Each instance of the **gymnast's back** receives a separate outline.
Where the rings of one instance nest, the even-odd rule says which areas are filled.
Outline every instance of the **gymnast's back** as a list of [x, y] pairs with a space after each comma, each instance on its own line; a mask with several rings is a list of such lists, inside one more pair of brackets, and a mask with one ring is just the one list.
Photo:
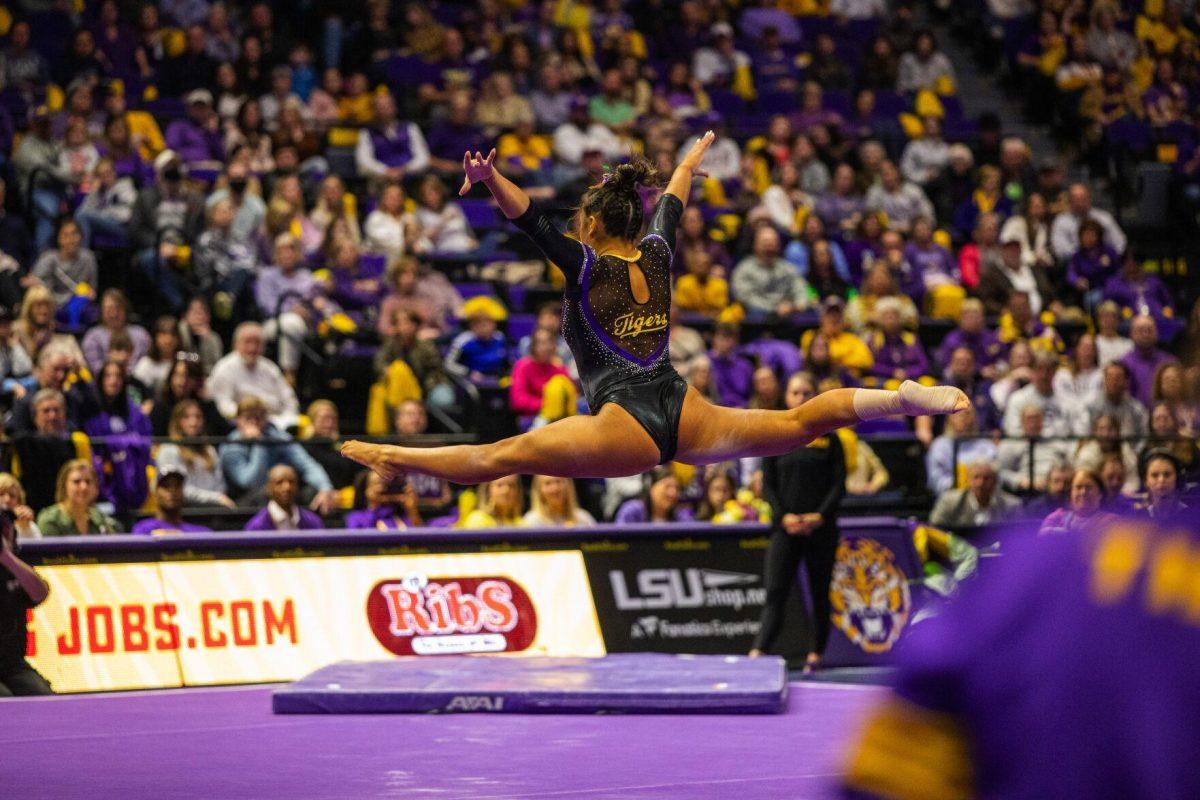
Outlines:
[[674, 373], [668, 353], [671, 295], [671, 267], [678, 223], [683, 211], [683, 202], [673, 194], [664, 193], [656, 203], [644, 234], [637, 243], [639, 253], [633, 262], [641, 270], [650, 292], [646, 303], [636, 302], [630, 279], [630, 260], [613, 254], [598, 255], [591, 247], [562, 234], [535, 203], [513, 221], [565, 275], [563, 333], [577, 363], [586, 398], [591, 409], [598, 410], [613, 391], [628, 385], [647, 383]]

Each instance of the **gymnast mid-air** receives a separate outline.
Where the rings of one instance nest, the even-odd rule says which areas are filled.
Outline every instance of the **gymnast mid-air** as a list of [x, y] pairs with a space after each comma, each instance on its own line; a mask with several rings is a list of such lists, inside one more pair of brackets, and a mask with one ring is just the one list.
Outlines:
[[744, 457], [780, 455], [803, 446], [825, 433], [863, 421], [899, 414], [911, 416], [949, 414], [969, 408], [968, 396], [953, 386], [926, 387], [907, 380], [896, 391], [846, 388], [828, 391], [791, 410], [745, 410], [712, 405], [674, 370], [668, 355], [672, 259], [676, 230], [701, 162], [715, 135], [709, 131], [695, 143], [672, 175], [643, 233], [643, 208], [638, 186], [660, 185], [652, 167], [644, 159], [621, 165], [585, 193], [575, 219], [577, 240], [560, 233], [524, 192], [495, 169], [495, 154], [464, 154], [465, 176], [460, 196], [480, 181], [488, 187], [503, 213], [566, 275], [562, 331], [575, 358], [591, 416], [572, 416], [495, 443], [422, 448], [347, 441], [340, 452], [391, 481], [412, 470], [462, 484], [484, 483], [509, 474], [538, 474], [570, 478], [603, 478], [633, 475], [674, 460], [696, 466]]

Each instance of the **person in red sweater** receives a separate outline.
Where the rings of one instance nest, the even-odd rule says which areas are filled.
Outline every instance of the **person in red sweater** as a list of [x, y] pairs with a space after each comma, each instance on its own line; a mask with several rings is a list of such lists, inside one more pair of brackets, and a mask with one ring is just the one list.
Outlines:
[[557, 355], [557, 340], [553, 331], [538, 327], [531, 336], [530, 354], [518, 360], [514, 366], [510, 388], [510, 406], [529, 427], [537, 427], [574, 414], [577, 406], [577, 392], [568, 371]]

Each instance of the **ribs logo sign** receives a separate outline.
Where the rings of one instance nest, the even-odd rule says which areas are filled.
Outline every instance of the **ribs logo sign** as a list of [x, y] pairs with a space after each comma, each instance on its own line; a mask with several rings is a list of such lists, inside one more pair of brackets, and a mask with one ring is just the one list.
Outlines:
[[433, 655], [477, 653], [518, 652], [527, 649], [537, 636], [537, 618], [533, 603], [526, 591], [514, 581], [498, 577], [448, 578], [413, 575], [399, 580], [384, 580], [372, 588], [367, 601], [367, 616], [374, 635], [387, 650], [398, 655]]

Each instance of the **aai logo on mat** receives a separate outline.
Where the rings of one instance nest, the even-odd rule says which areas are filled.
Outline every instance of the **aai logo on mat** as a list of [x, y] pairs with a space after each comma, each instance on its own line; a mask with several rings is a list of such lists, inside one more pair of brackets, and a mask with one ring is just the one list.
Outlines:
[[520, 651], [529, 648], [536, 636], [537, 618], [533, 603], [526, 591], [516, 582], [500, 577], [447, 578], [413, 575], [397, 580], [386, 580], [374, 585], [368, 597], [366, 610], [370, 626], [378, 641], [388, 650], [398, 655], [432, 655]]

